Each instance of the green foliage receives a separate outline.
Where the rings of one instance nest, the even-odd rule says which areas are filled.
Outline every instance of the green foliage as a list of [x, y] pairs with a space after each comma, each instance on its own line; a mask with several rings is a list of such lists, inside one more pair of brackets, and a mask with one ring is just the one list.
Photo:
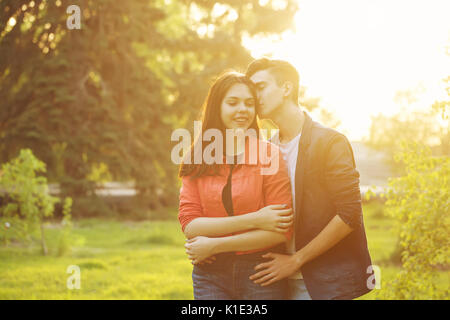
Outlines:
[[[403, 108], [402, 112], [391, 116], [380, 115], [373, 117], [368, 138], [365, 142], [371, 147], [387, 154], [389, 163], [396, 172], [403, 174], [405, 167], [405, 163], [401, 161], [395, 161], [395, 155], [401, 147], [402, 143], [418, 143], [426, 146], [430, 148], [434, 156], [450, 156], [450, 120], [448, 116], [449, 100], [435, 102], [430, 110], [424, 111], [409, 111], [408, 105], [417, 101], [416, 93], [418, 89], [402, 91], [398, 92], [395, 99]], [[447, 93], [450, 97], [450, 87], [446, 86]], [[450, 80], [449, 76], [443, 81], [448, 84]]]
[[[18, 157], [3, 165], [0, 178], [0, 186], [5, 202], [0, 208], [4, 222], [8, 227], [1, 231], [5, 244], [7, 244], [12, 240], [20, 240], [29, 244], [31, 241], [31, 236], [40, 226], [41, 243], [43, 255], [47, 255], [47, 250], [44, 231], [44, 219], [53, 216], [55, 204], [59, 202], [59, 199], [50, 195], [48, 189], [46, 176], [38, 175], [46, 172], [46, 164], [34, 156], [31, 150], [27, 149], [22, 149]], [[63, 209], [64, 221], [68, 221], [68, 225], [64, 232], [66, 235], [70, 229], [70, 219], [71, 199], [66, 197]]]
[[[433, 104], [432, 108], [436, 111], [441, 113], [441, 118], [444, 120], [448, 120], [449, 118], [448, 113], [450, 110], [450, 101], [448, 100], [444, 101], [437, 101]], [[447, 94], [450, 98], [450, 76], [443, 81], [446, 83], [447, 83], [446, 92], [447, 90]]]
[[60, 233], [58, 247], [58, 251], [57, 255], [60, 256], [70, 253], [73, 246], [82, 246], [83, 242], [82, 238], [72, 235], [72, 230], [73, 226], [71, 214], [72, 204], [72, 199], [68, 196], [64, 201], [62, 210], [63, 218], [61, 223], [62, 225], [62, 229]]
[[[35, 231], [38, 226], [41, 226], [45, 217], [50, 217], [53, 213], [55, 204], [58, 202], [58, 198], [49, 195], [48, 190], [47, 181], [44, 176], [37, 176], [41, 173], [45, 173], [46, 169], [45, 164], [34, 156], [30, 149], [21, 150], [18, 157], [3, 165], [2, 166], [2, 174], [0, 178], [0, 186], [7, 200], [5, 205], [1, 206], [1, 211], [4, 218], [11, 220], [10, 224], [14, 224], [15, 235], [20, 239], [29, 242], [31, 233]], [[46, 252], [45, 239], [42, 233], [42, 248], [45, 255]]]
[[450, 156], [433, 157], [429, 148], [414, 144], [405, 144], [402, 152], [397, 155], [397, 161], [403, 161], [406, 167], [406, 175], [391, 180], [386, 202], [388, 215], [394, 218], [397, 223], [397, 230], [401, 247], [402, 269], [392, 281], [384, 285], [389, 289], [384, 291], [381, 297], [389, 299], [445, 299], [449, 297], [449, 289], [438, 290], [435, 284], [436, 268], [440, 267], [449, 268], [450, 261]]
[[[171, 133], [174, 128], [185, 127], [187, 123], [197, 117], [211, 79], [226, 68], [244, 69], [251, 57], [242, 44], [242, 37], [282, 32], [292, 26], [292, 19], [297, 10], [297, 1], [289, 0], [284, 8], [279, 8], [271, 1], [263, 5], [254, 0], [242, 1], [166, 0], [134, 1], [96, 0], [74, 0], [69, 4], [81, 6], [81, 30], [68, 30], [66, 26], [68, 1], [35, 0], [31, 6], [29, 0], [1, 0], [0, 5], [0, 161], [7, 162], [22, 148], [32, 148], [33, 152], [48, 165], [48, 179], [60, 183], [62, 193], [76, 199], [93, 195], [97, 181], [106, 180], [134, 182], [140, 197], [146, 200], [152, 209], [176, 202], [178, 189], [173, 187], [177, 182], [177, 166], [172, 163], [168, 149]], [[7, 22], [12, 18], [17, 22], [13, 25]]]
[[366, 142], [368, 146], [381, 151], [387, 154], [391, 167], [398, 173], [404, 173], [404, 163], [395, 161], [394, 156], [400, 149], [402, 143], [406, 142], [410, 143], [413, 142], [422, 144], [430, 147], [434, 155], [445, 155], [450, 156], [450, 132], [448, 124], [448, 119], [445, 121], [440, 120], [440, 112], [436, 109], [428, 111], [403, 112], [392, 116], [379, 115], [372, 118], [372, 122], [370, 130], [369, 137]]

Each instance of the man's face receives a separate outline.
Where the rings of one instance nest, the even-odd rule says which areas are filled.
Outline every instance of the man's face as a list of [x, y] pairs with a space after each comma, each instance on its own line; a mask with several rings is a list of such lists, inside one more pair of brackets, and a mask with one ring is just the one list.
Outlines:
[[284, 91], [282, 87], [279, 87], [274, 76], [267, 70], [262, 70], [257, 72], [250, 77], [251, 81], [256, 85], [257, 89], [259, 103], [259, 107], [257, 111], [259, 117], [263, 119], [266, 118], [270, 118], [273, 113], [278, 107], [282, 105], [284, 98]]

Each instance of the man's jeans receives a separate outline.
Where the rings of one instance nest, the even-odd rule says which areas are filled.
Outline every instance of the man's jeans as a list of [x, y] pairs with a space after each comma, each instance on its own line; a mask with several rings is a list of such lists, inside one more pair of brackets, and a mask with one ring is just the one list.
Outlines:
[[269, 261], [261, 257], [265, 252], [241, 255], [236, 255], [233, 253], [228, 253], [216, 255], [216, 261], [210, 264], [195, 265], [192, 274], [194, 293], [194, 300], [230, 300], [234, 299], [245, 300], [281, 300], [287, 298], [287, 281], [283, 280], [264, 287], [251, 281], [249, 277], [257, 272], [253, 268], [260, 263]]
[[312, 300], [308, 292], [303, 279], [288, 279], [289, 296], [288, 297], [289, 300]]

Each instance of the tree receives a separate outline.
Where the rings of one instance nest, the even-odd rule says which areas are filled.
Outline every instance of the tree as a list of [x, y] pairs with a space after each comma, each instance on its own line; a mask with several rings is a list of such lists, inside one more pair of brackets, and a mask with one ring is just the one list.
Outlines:
[[[18, 157], [3, 165], [0, 176], [0, 187], [2, 192], [2, 196], [6, 199], [0, 207], [0, 213], [7, 221], [8, 225], [12, 225], [18, 239], [24, 240], [30, 242], [32, 232], [38, 227], [40, 228], [42, 254], [47, 255], [48, 251], [45, 238], [44, 225], [44, 219], [53, 216], [56, 202], [57, 203], [61, 200], [50, 195], [48, 191], [47, 179], [41, 174], [46, 172], [46, 165], [34, 156], [31, 150], [27, 149], [22, 149]], [[64, 216], [66, 221], [70, 221], [71, 198], [64, 199]], [[68, 234], [70, 230], [66, 228], [65, 233]], [[5, 239], [8, 239], [5, 234]]]
[[[400, 152], [395, 153], [395, 160], [404, 164], [404, 174], [390, 180], [386, 200], [387, 213], [394, 218], [398, 235], [401, 255], [402, 269], [385, 287], [384, 293], [380, 294], [380, 298], [397, 299], [447, 299], [449, 294], [448, 286], [441, 288], [436, 284], [438, 283], [436, 270], [441, 267], [448, 269], [450, 262], [450, 243], [449, 239], [450, 221], [450, 163], [448, 118], [445, 114], [448, 107], [448, 101], [434, 103], [431, 113], [423, 113], [423, 118], [415, 117], [414, 121], [417, 126], [412, 128], [403, 127], [404, 123], [396, 123], [402, 127], [394, 129], [401, 136], [405, 137], [405, 131], [409, 134], [415, 130], [420, 142], [403, 141], [400, 146]], [[436, 114], [440, 114], [444, 124], [440, 127], [431, 124], [423, 120], [436, 119]], [[434, 137], [440, 144], [435, 145], [434, 152], [429, 145], [432, 141], [428, 139]], [[388, 133], [394, 132], [393, 127]], [[449, 87], [446, 92], [450, 95]]]
[[295, 1], [286, 1], [286, 7], [279, 9], [272, 0], [262, 6], [257, 0], [245, 1], [228, 0], [217, 3], [213, 1], [163, 0], [142, 1], [82, 0], [71, 1], [69, 5], [78, 5], [81, 10], [81, 29], [68, 30], [66, 24], [68, 3], [64, 1], [28, 0], [0, 0], [0, 161], [7, 161], [16, 155], [21, 148], [28, 147], [48, 165], [49, 180], [61, 183], [63, 193], [75, 197], [94, 196], [95, 182], [88, 178], [96, 175], [91, 172], [99, 168], [116, 181], [134, 181], [141, 199], [152, 207], [174, 203], [177, 195], [177, 167], [171, 163], [168, 147], [172, 129], [186, 126], [187, 121], [196, 118], [212, 77], [228, 68], [244, 68], [251, 58], [241, 43], [243, 35], [266, 34], [280, 32], [288, 28], [297, 9]]
[[[369, 137], [365, 142], [370, 146], [375, 149], [383, 151], [389, 156], [389, 163], [397, 173], [403, 172], [404, 168], [403, 162], [394, 162], [394, 155], [401, 149], [401, 144], [405, 142], [416, 143], [430, 147], [433, 155], [450, 155], [450, 138], [449, 121], [448, 117], [442, 117], [445, 113], [445, 107], [449, 103], [444, 101], [435, 103], [432, 109], [425, 111], [418, 111], [408, 112], [406, 108], [401, 112], [393, 116], [388, 116], [380, 115], [372, 117], [372, 121], [370, 129]], [[410, 92], [401, 92], [397, 94], [396, 100], [400, 102], [404, 101], [409, 102], [414, 101], [414, 95]]]

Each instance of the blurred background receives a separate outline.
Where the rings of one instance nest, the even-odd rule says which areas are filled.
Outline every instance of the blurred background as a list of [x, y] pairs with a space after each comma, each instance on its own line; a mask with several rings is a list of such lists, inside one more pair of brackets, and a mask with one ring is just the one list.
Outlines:
[[[450, 66], [450, 5], [448, 1], [290, 0], [209, 1], [201, 0], [142, 0], [124, 1], [102, 0], [0, 0], [0, 240], [0, 299], [71, 299], [192, 299], [191, 267], [183, 249], [184, 238], [176, 219], [180, 182], [169, 152], [176, 143], [169, 140], [174, 129], [183, 128], [193, 131], [193, 121], [199, 119], [202, 103], [215, 76], [227, 68], [243, 71], [252, 59], [267, 56], [291, 62], [300, 72], [300, 104], [317, 120], [346, 134], [351, 140], [361, 180], [366, 228], [372, 258], [381, 271], [377, 276], [378, 288], [364, 297], [368, 299], [449, 299], [450, 168], [449, 96]], [[82, 271], [82, 289], [69, 289], [66, 285], [68, 265], [79, 265]]]

